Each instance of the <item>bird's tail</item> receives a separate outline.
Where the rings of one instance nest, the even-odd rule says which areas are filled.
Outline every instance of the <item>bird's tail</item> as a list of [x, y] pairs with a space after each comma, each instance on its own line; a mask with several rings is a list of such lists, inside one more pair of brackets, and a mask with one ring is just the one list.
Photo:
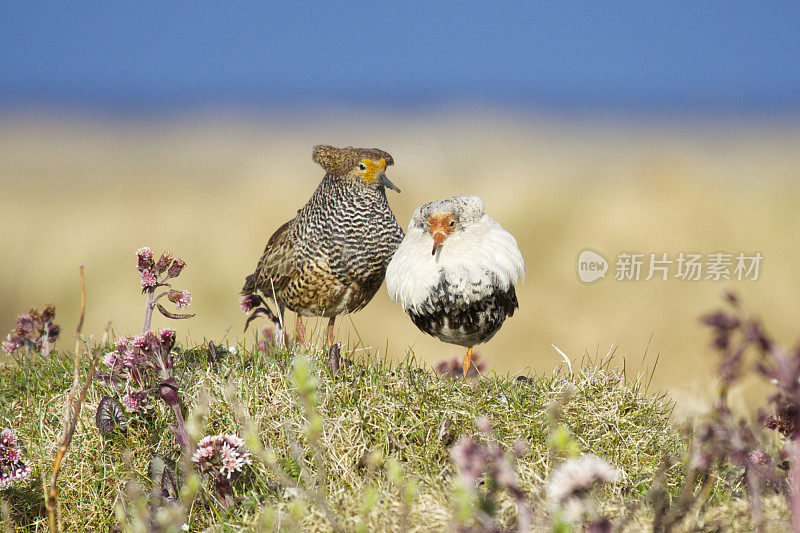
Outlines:
[[259, 315], [265, 315], [268, 319], [274, 323], [275, 327], [276, 336], [279, 346], [285, 346], [285, 342], [283, 330], [283, 311], [279, 303], [274, 302], [279, 312], [274, 312], [268, 302], [273, 298], [262, 298], [258, 293], [258, 289], [256, 283], [257, 277], [255, 273], [247, 276], [241, 292], [242, 295], [248, 297], [250, 309], [250, 314], [244, 325], [244, 331], [246, 331], [250, 323]]
[[247, 295], [256, 294], [257, 290], [256, 285], [256, 274], [254, 273], [246, 276], [244, 285], [241, 292], [242, 295]]

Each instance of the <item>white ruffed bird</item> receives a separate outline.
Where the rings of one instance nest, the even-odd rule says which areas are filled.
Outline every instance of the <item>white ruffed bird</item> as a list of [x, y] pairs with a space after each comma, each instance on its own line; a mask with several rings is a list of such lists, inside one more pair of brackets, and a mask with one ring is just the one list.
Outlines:
[[470, 367], [473, 346], [490, 340], [518, 307], [515, 284], [524, 278], [524, 262], [514, 237], [504, 229], [486, 212], [483, 200], [475, 196], [460, 196], [426, 204], [416, 209], [409, 224], [405, 237], [398, 247], [386, 271], [387, 288], [391, 298], [399, 303], [419, 329], [445, 342], [468, 347], [461, 369], [465, 378]]

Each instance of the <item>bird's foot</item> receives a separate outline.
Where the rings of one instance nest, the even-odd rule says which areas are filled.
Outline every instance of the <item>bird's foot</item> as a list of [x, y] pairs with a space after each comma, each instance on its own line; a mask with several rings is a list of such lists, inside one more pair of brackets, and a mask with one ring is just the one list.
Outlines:
[[466, 355], [463, 361], [462, 366], [462, 376], [463, 380], [466, 380], [472, 361], [472, 352], [473, 348], [469, 347]]

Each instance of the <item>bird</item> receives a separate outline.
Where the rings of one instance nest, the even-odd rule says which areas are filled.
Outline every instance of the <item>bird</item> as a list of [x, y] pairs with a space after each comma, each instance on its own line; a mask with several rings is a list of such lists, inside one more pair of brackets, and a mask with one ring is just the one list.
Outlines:
[[391, 298], [399, 303], [420, 330], [445, 342], [466, 347], [467, 353], [462, 364], [462, 375], [465, 380], [471, 364], [473, 347], [490, 340], [519, 306], [514, 285], [524, 279], [525, 264], [515, 238], [486, 212], [484, 200], [476, 196], [457, 196], [421, 205], [415, 210], [403, 239], [389, 264], [386, 274], [387, 289]]
[[[340, 314], [358, 311], [368, 304], [383, 282], [387, 265], [404, 234], [387, 202], [386, 188], [401, 192], [386, 176], [386, 167], [395, 164], [390, 153], [374, 148], [340, 148], [328, 145], [318, 145], [313, 148], [312, 159], [325, 170], [325, 175], [314, 193], [293, 219], [280, 226], [270, 237], [254, 272], [246, 277], [242, 292], [242, 308], [247, 311], [264, 303], [252, 313], [245, 326], [260, 312], [273, 319], [279, 329], [276, 341], [285, 346], [283, 318], [285, 308], [296, 313], [296, 334], [303, 338], [302, 316], [329, 318], [325, 338], [328, 345], [333, 347], [335, 318]], [[266, 306], [264, 298], [277, 306], [277, 316]]]

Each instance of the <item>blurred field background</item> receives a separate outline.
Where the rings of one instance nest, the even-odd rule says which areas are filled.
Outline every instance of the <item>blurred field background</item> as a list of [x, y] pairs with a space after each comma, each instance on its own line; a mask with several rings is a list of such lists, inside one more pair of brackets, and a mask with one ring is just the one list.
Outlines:
[[[800, 128], [796, 120], [634, 120], [522, 115], [487, 109], [455, 110], [426, 113], [346, 109], [341, 111], [256, 114], [225, 112], [135, 120], [111, 120], [64, 114], [7, 114], [0, 125], [0, 250], [0, 330], [10, 331], [18, 313], [53, 302], [64, 331], [59, 347], [70, 350], [79, 309], [78, 264], [86, 265], [88, 296], [85, 332], [100, 337], [108, 320], [118, 334], [135, 334], [141, 329], [144, 300], [140, 293], [134, 250], [145, 245], [183, 257], [189, 265], [175, 285], [192, 291], [194, 319], [180, 322], [154, 317], [154, 327], [174, 326], [188, 343], [216, 340], [241, 343], [244, 318], [237, 299], [244, 276], [252, 271], [268, 236], [308, 199], [324, 173], [310, 159], [311, 146], [321, 143], [381, 147], [395, 156], [388, 175], [403, 191], [388, 196], [398, 220], [405, 227], [416, 205], [462, 193], [484, 197], [490, 213], [517, 238], [527, 265], [527, 280], [518, 287], [520, 310], [491, 342], [476, 349], [496, 372], [547, 374], [563, 362], [551, 343], [578, 360], [583, 353], [603, 355], [614, 345], [617, 365], [625, 364], [630, 375], [652, 368], [661, 354], [651, 385], [686, 401], [713, 392], [710, 376], [714, 360], [697, 316], [718, 306], [723, 289], [733, 288], [778, 338], [792, 345], [800, 332], [800, 248], [796, 232], [800, 224]], [[758, 281], [614, 281], [614, 259], [619, 252], [667, 253], [760, 252], [764, 256]], [[463, 353], [419, 332], [382, 288], [368, 308], [339, 322], [339, 339], [373, 348], [370, 352], [402, 359], [409, 350], [429, 364]], [[582, 284], [576, 273], [577, 255], [586, 247], [598, 251], [612, 263], [606, 279]]]
[[[505, 1], [473, 9], [456, 2], [407, 2], [401, 6], [360, 2], [199, 4], [187, 8], [162, 3], [104, 4], [77, 0], [69, 4], [25, 3], [4, 5], [0, 27], [0, 336], [13, 327], [16, 314], [53, 302], [64, 333], [59, 346], [70, 350], [79, 307], [78, 264], [86, 264], [88, 291], [86, 331], [99, 338], [108, 320], [119, 335], [139, 332], [144, 311], [133, 250], [145, 245], [182, 256], [189, 265], [175, 287], [192, 291], [194, 319], [175, 323], [156, 316], [154, 327], [175, 326], [185, 342], [245, 340], [237, 292], [256, 263], [270, 234], [306, 202], [324, 174], [309, 157], [314, 144], [380, 147], [395, 156], [389, 176], [404, 191], [388, 198], [403, 227], [418, 204], [459, 194], [481, 195], [493, 217], [516, 236], [527, 264], [527, 279], [518, 289], [520, 310], [479, 353], [496, 372], [547, 374], [564, 362], [551, 343], [578, 361], [583, 354], [602, 356], [615, 346], [616, 360], [632, 377], [657, 365], [651, 387], [671, 391], [683, 406], [713, 391], [709, 340], [696, 318], [720, 305], [722, 290], [734, 289], [780, 340], [793, 345], [800, 331], [800, 208], [800, 11], [783, 6], [712, 1], [687, 7], [678, 3], [614, 6], [561, 2], [529, 11]], [[764, 257], [758, 281], [614, 281], [614, 259], [620, 253], [761, 253]], [[382, 288], [366, 310], [340, 321], [339, 338], [397, 360], [410, 352], [431, 364], [463, 353], [420, 333]], [[586, 248], [601, 252], [612, 264], [606, 279], [587, 286], [577, 277], [577, 255]]]

